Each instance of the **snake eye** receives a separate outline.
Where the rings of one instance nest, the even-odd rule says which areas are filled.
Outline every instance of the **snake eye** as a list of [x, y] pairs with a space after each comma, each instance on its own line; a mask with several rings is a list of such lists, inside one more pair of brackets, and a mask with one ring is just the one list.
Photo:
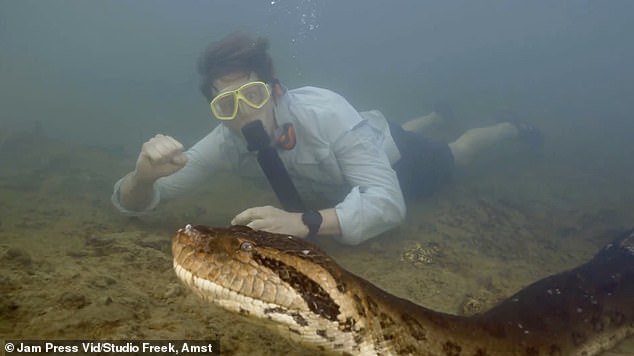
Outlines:
[[253, 244], [250, 242], [243, 242], [240, 247], [241, 250], [247, 252], [251, 252], [253, 249]]

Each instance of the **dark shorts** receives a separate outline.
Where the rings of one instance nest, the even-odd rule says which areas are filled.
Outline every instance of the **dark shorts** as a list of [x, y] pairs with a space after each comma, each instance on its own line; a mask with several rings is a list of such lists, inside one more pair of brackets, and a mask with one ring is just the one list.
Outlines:
[[428, 197], [441, 186], [450, 181], [453, 172], [454, 164], [453, 155], [447, 143], [432, 140], [416, 133], [404, 130], [400, 125], [390, 122], [389, 126], [392, 136], [401, 155], [401, 159], [392, 166], [397, 174], [402, 191], [406, 200]]

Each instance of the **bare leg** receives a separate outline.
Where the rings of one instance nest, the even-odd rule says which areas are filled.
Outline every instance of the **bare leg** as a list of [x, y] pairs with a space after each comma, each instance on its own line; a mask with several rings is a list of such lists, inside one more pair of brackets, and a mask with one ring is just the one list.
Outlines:
[[442, 122], [443, 118], [435, 112], [431, 113], [421, 117], [415, 118], [404, 123], [401, 126], [404, 130], [414, 132], [420, 133], [424, 132], [428, 128], [434, 126]]
[[467, 165], [483, 150], [503, 141], [517, 138], [519, 132], [516, 126], [511, 123], [506, 122], [487, 127], [471, 129], [467, 131], [456, 140], [448, 145], [453, 154], [456, 165], [462, 167]]

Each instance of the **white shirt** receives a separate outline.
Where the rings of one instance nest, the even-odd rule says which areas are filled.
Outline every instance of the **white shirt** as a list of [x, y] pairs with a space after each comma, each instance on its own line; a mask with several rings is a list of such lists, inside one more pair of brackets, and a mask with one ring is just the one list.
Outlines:
[[[342, 232], [341, 240], [347, 244], [358, 244], [396, 226], [404, 220], [406, 209], [396, 174], [390, 166], [401, 157], [389, 131], [387, 121], [379, 111], [357, 112], [343, 97], [329, 90], [312, 87], [305, 87], [288, 91], [278, 99], [274, 114], [278, 124], [293, 123], [298, 141], [292, 150], [278, 150], [279, 154], [305, 203], [326, 199], [337, 202], [335, 208]], [[112, 202], [121, 212], [131, 215], [141, 215], [155, 208], [161, 199], [173, 198], [200, 184], [205, 184], [215, 172], [230, 171], [244, 176], [266, 179], [260, 169], [254, 152], [248, 152], [245, 140], [221, 124], [186, 152], [188, 160], [186, 166], [172, 175], [158, 179], [154, 186], [154, 198], [145, 211], [137, 212], [129, 211], [120, 204], [119, 197], [120, 180], [115, 184]]]

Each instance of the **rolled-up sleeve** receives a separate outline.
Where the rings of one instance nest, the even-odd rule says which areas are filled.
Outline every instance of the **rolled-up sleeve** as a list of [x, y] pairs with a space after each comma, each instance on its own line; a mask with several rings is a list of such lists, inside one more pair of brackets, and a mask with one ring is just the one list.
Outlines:
[[169, 199], [179, 196], [198, 186], [212, 174], [218, 170], [227, 169], [227, 165], [226, 161], [222, 159], [222, 151], [221, 146], [224, 141], [221, 127], [218, 127], [184, 153], [188, 159], [186, 165], [180, 170], [171, 175], [158, 179], [153, 186], [154, 193], [150, 204], [144, 209], [140, 211], [131, 211], [122, 206], [120, 199], [120, 186], [123, 178], [115, 183], [111, 200], [113, 204], [122, 214], [130, 216], [138, 216], [147, 214], [156, 208], [162, 200]]
[[343, 174], [352, 188], [348, 195], [335, 207], [342, 231], [342, 242], [353, 245], [358, 244], [401, 224], [405, 218], [406, 209], [403, 197], [396, 174], [390, 164], [386, 154], [381, 148], [383, 138], [381, 133], [368, 126], [367, 121], [363, 121], [346, 133], [335, 142], [334, 149]]
[[343, 181], [351, 189], [335, 207], [341, 230], [341, 242], [345, 244], [356, 245], [401, 224], [405, 219], [406, 207], [397, 176], [391, 165], [385, 149], [389, 134], [372, 124], [341, 96], [329, 90], [311, 87], [296, 89], [291, 95], [289, 110], [301, 125], [297, 134], [303, 133], [302, 139], [307, 140], [304, 149], [314, 153], [319, 149], [332, 152], [332, 160], [321, 155], [316, 160], [322, 160], [323, 174], [321, 180], [330, 175], [333, 182]]
[[111, 197], [111, 201], [115, 208], [119, 210], [123, 215], [130, 216], [139, 216], [146, 215], [157, 207], [159, 203], [160, 199], [160, 193], [155, 184], [153, 187], [153, 196], [151, 201], [149, 205], [144, 209], [139, 211], [135, 211], [127, 209], [121, 204], [120, 199], [120, 187], [122, 182], [124, 178], [121, 178], [115, 183], [112, 196]]

